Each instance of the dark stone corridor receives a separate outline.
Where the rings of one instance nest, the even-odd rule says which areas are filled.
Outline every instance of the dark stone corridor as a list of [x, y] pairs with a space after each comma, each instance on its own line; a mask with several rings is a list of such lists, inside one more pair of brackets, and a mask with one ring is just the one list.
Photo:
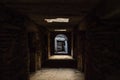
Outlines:
[[[120, 80], [120, 1], [118, 0], [61, 0], [5, 0], [0, 2], [0, 80]], [[69, 23], [61, 22], [55, 22], [49, 23], [44, 20], [47, 19], [54, 19], [57, 18], [69, 18]], [[64, 34], [66, 36], [60, 36]]]

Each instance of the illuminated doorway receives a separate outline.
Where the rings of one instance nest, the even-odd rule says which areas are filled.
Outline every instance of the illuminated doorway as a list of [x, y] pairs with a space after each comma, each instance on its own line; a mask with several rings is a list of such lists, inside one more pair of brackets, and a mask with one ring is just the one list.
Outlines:
[[68, 54], [68, 39], [66, 35], [62, 34], [58, 34], [54, 39], [54, 53], [57, 54]]
[[48, 50], [49, 48], [48, 53], [48, 59], [54, 59], [54, 56], [56, 60], [56, 58], [61, 59], [73, 59], [73, 49], [72, 45], [73, 47], [72, 41], [73, 43], [72, 38], [72, 33], [70, 32], [62, 32], [56, 31], [58, 32], [50, 32], [49, 37], [49, 41], [48, 39], [49, 43], [48, 41], [49, 45], [47, 46], [49, 46]]

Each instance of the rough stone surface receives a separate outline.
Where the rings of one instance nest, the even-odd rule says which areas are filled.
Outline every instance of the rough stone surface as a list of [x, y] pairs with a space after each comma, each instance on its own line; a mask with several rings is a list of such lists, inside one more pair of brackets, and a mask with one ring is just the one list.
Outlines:
[[84, 80], [84, 74], [79, 71], [75, 69], [67, 68], [45, 68], [41, 70], [36, 72], [36, 73], [31, 74], [30, 79], [31, 80]]

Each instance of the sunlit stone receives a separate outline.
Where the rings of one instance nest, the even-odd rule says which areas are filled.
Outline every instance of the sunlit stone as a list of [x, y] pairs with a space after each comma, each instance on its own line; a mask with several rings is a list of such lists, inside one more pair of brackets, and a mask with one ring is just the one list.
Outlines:
[[50, 23], [57, 22], [61, 22], [68, 23], [69, 22], [69, 18], [55, 18], [53, 19], [43, 19], [47, 22]]

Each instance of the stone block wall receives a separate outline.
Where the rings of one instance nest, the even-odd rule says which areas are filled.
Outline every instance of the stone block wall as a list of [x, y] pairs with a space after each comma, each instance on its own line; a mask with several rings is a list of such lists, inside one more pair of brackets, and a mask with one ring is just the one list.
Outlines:
[[40, 44], [40, 48], [39, 48], [41, 55], [40, 53], [41, 59], [41, 67], [46, 67], [44, 66], [46, 62], [48, 59], [48, 31], [45, 27], [41, 26], [39, 26], [39, 32]]
[[78, 41], [77, 45], [78, 43], [78, 62], [77, 60], [78, 64], [78, 69], [83, 72], [84, 72], [85, 60], [85, 52], [87, 51], [85, 51], [86, 37], [86, 31], [82, 30], [80, 31], [79, 32]]
[[26, 24], [27, 28], [28, 41], [29, 55], [29, 69], [30, 73], [36, 72], [36, 71], [41, 69], [42, 65], [43, 63], [44, 65], [45, 59], [46, 61], [48, 54], [47, 56], [48, 51], [47, 50], [48, 46], [47, 41], [48, 43], [47, 39], [48, 41], [47, 29], [45, 27], [41, 26], [40, 26], [36, 24], [32, 21], [29, 19]]
[[25, 20], [23, 16], [18, 14], [19, 13], [14, 12], [10, 9], [3, 7], [0, 6], [0, 11], [1, 9], [0, 16], [0, 74], [1, 80], [29, 80], [28, 63], [28, 51], [27, 47], [26, 32], [26, 27], [24, 26]]
[[86, 71], [85, 69], [86, 80], [110, 80], [108, 79], [113, 80], [119, 80], [120, 78], [119, 76], [120, 72], [120, 68], [119, 70], [120, 64], [119, 65], [120, 57], [120, 53], [119, 55], [120, 49], [120, 37], [119, 39], [120, 32], [120, 28], [118, 27], [99, 26], [99, 27], [93, 30], [89, 30], [86, 35], [87, 41], [86, 50], [87, 50], [85, 55], [86, 59], [86, 67], [85, 65]]
[[41, 69], [41, 56], [42, 52], [41, 51], [41, 47], [40, 49], [41, 45], [40, 46], [41, 43], [39, 33], [40, 32], [28, 32], [28, 41], [29, 55], [29, 70], [32, 74], [32, 72], [36, 72], [37, 70]]

